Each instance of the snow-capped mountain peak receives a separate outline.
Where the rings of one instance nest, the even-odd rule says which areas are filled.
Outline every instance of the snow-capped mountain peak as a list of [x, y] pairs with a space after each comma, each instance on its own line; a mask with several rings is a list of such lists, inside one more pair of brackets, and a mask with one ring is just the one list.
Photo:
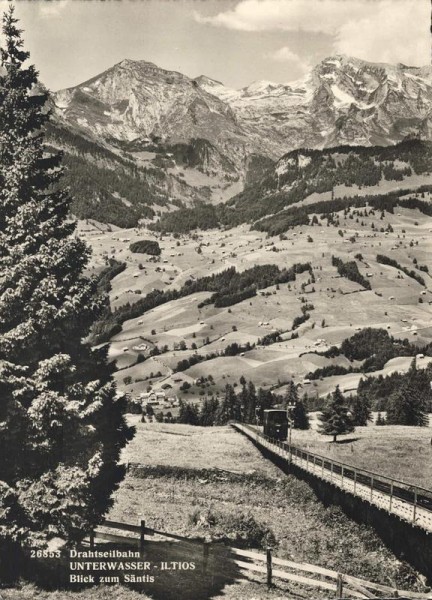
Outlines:
[[432, 69], [369, 62], [343, 55], [334, 55], [323, 60], [298, 81], [283, 83], [260, 80], [238, 90], [227, 87], [220, 82], [204, 75], [192, 79], [180, 73], [163, 69], [150, 62], [125, 59], [111, 68], [78, 86], [57, 93], [53, 97], [59, 116], [80, 128], [106, 140], [128, 141], [155, 137], [168, 143], [187, 143], [194, 139], [205, 139], [241, 171], [250, 155], [255, 153], [275, 160], [295, 147], [320, 148], [342, 144], [385, 145], [395, 143], [411, 133], [432, 139]]

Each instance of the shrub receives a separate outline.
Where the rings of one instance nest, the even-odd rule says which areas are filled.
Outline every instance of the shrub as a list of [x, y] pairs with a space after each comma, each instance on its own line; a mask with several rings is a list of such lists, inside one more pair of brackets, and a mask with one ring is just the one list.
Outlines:
[[245, 547], [264, 548], [269, 545], [274, 546], [277, 542], [274, 534], [270, 528], [263, 524], [258, 522], [252, 515], [242, 513], [230, 514], [226, 514], [209, 509], [204, 511], [197, 509], [189, 515], [188, 524], [196, 529], [206, 532], [212, 541], [224, 541]]
[[134, 253], [143, 253], [155, 256], [159, 256], [161, 254], [161, 250], [157, 241], [149, 240], [140, 240], [130, 244], [129, 250]]

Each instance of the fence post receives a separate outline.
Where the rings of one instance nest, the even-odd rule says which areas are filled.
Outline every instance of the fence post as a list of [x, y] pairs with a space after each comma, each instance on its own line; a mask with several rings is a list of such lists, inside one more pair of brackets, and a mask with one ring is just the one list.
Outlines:
[[95, 542], [94, 544], [95, 537], [95, 533], [93, 528], [90, 530], [89, 539], [90, 548], [93, 549], [94, 549]]
[[389, 508], [389, 512], [392, 513], [392, 509], [393, 493], [393, 481], [391, 481], [390, 488], [390, 497]]
[[416, 518], [417, 500], [417, 490], [415, 487], [414, 492], [414, 498], [413, 515], [413, 522], [415, 525]]
[[375, 477], [371, 476], [371, 489], [370, 500], [371, 504], [373, 500], [373, 492], [374, 478]]
[[142, 553], [144, 549], [145, 533], [145, 521], [141, 519], [140, 522], [140, 543], [139, 541], [140, 546], [140, 550]]
[[337, 587], [336, 592], [336, 597], [339, 599], [343, 598], [343, 578], [342, 574], [338, 573], [337, 577], [337, 581], [336, 583]]
[[268, 588], [271, 588], [272, 584], [272, 552], [271, 548], [267, 548], [267, 584]]
[[207, 570], [209, 554], [209, 542], [204, 541], [203, 546], [203, 573], [205, 574]]

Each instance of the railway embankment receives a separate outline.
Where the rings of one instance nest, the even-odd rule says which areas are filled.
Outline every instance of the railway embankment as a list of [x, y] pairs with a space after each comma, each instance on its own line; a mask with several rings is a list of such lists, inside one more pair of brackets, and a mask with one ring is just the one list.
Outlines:
[[329, 459], [269, 438], [253, 427], [242, 424], [233, 424], [234, 428], [244, 434], [259, 448], [262, 453], [286, 473], [291, 473], [309, 484], [317, 496], [326, 506], [337, 505], [351, 518], [358, 523], [372, 526], [382, 540], [395, 555], [405, 560], [432, 581], [432, 491]]

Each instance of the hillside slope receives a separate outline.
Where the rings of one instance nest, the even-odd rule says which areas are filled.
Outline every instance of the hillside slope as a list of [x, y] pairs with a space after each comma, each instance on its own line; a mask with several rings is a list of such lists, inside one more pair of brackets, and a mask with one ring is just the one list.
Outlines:
[[[170, 211], [180, 203], [187, 206], [197, 200], [214, 203], [223, 202], [259, 180], [267, 168], [282, 155], [299, 148], [320, 149], [342, 145], [356, 146], [393, 145], [409, 135], [431, 140], [432, 71], [430, 67], [417, 68], [400, 65], [375, 64], [344, 56], [335, 56], [322, 61], [302, 81], [286, 84], [256, 82], [240, 90], [231, 90], [205, 76], [192, 79], [179, 73], [165, 70], [145, 61], [125, 60], [80, 85], [52, 94], [56, 143], [76, 157], [70, 161], [72, 188], [74, 179], [85, 179], [89, 191], [78, 215], [82, 217], [95, 216], [103, 221], [124, 225], [136, 224], [140, 217], [151, 217], [154, 210]], [[135, 181], [127, 185], [135, 190], [132, 200], [119, 183], [100, 171], [100, 160], [87, 150], [71, 148], [71, 135], [111, 152], [110, 165], [101, 165], [122, 174], [126, 173], [122, 160], [127, 161]], [[100, 183], [104, 178], [111, 181], [105, 191]], [[95, 185], [90, 174], [96, 164]], [[257, 211], [255, 218], [268, 211]], [[75, 186], [74, 192], [79, 196], [81, 191]], [[109, 211], [102, 210], [107, 203]]]
[[[281, 233], [294, 225], [308, 223], [307, 214], [338, 211], [347, 206], [364, 206], [368, 195], [375, 196], [378, 203], [380, 197], [390, 193], [394, 196], [401, 195], [404, 190], [416, 190], [431, 184], [432, 156], [432, 143], [414, 139], [409, 139], [393, 146], [381, 147], [342, 146], [323, 150], [295, 150], [285, 155], [264, 173], [262, 178], [231, 199], [226, 205], [215, 207], [196, 207], [191, 210], [183, 210], [163, 216], [154, 228], [160, 231], [182, 232], [199, 227], [204, 229], [214, 227], [219, 224], [231, 226], [247, 222], [255, 223], [256, 228], [273, 233]], [[387, 206], [392, 205], [392, 199], [388, 198]], [[275, 221], [280, 224], [277, 228], [272, 226]]]

